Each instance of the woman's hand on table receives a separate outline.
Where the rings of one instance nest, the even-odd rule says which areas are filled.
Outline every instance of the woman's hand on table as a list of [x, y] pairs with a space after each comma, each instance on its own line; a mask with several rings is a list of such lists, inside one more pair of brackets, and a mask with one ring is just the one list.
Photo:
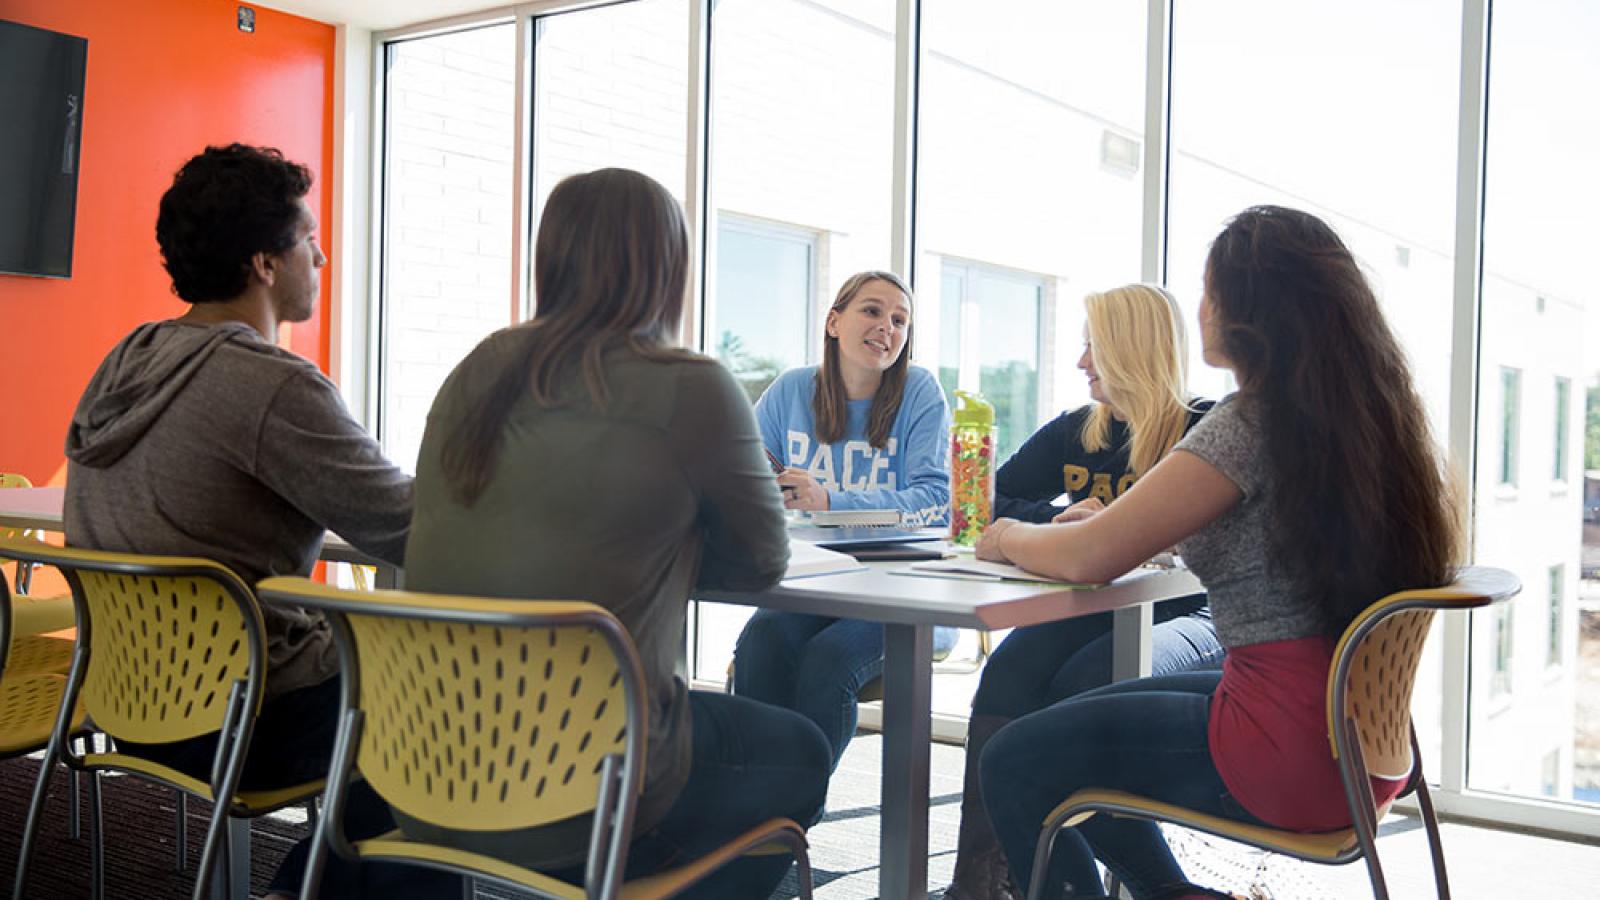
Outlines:
[[776, 476], [783, 494], [784, 507], [788, 509], [810, 511], [821, 511], [830, 509], [829, 492], [805, 470], [790, 466]]
[[1102, 501], [1094, 497], [1090, 497], [1072, 504], [1052, 518], [1052, 523], [1078, 522], [1087, 519], [1102, 511], [1106, 508]]
[[1000, 518], [993, 521], [983, 532], [975, 549], [977, 559], [996, 562], [1012, 562], [1001, 549], [1001, 539], [1005, 532], [1022, 523], [1017, 520], [1009, 518]]

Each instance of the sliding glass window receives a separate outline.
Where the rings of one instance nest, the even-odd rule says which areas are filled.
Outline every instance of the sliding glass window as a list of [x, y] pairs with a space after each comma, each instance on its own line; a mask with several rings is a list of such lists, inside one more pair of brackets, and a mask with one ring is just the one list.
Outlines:
[[386, 53], [381, 318], [380, 436], [388, 456], [408, 471], [415, 466], [428, 408], [448, 373], [485, 336], [511, 322], [513, 100], [515, 25], [508, 23], [388, 43]]
[[[1473, 615], [1468, 723], [1468, 787], [1514, 795], [1594, 802], [1600, 799], [1600, 589], [1594, 560], [1600, 557], [1600, 538], [1585, 520], [1584, 495], [1600, 459], [1600, 427], [1574, 433], [1568, 424], [1586, 419], [1572, 385], [1594, 385], [1600, 369], [1600, 312], [1592, 262], [1600, 231], [1593, 214], [1600, 206], [1600, 171], [1594, 161], [1600, 143], [1600, 108], [1588, 100], [1600, 86], [1600, 7], [1579, 0], [1545, 3], [1495, 3], [1491, 20], [1488, 119], [1486, 135], [1481, 318], [1479, 455], [1475, 532], [1476, 561], [1513, 570], [1523, 582], [1523, 594], [1503, 610]], [[1559, 665], [1575, 653], [1577, 665]]]
[[[782, 369], [820, 362], [822, 322], [840, 284], [855, 271], [889, 268], [894, 96], [895, 6], [893, 0], [721, 0], [711, 5], [709, 171], [711, 263], [704, 303], [703, 347], [735, 372], [753, 401]], [[702, 603], [698, 619], [695, 676], [711, 681], [723, 680], [738, 635], [751, 609]], [[913, 310], [918, 339], [912, 359], [922, 363], [927, 342], [921, 335], [929, 305], [917, 301]]]
[[[1381, 0], [1359, 0], [1335, 5], [1287, 4], [1272, 0], [1220, 0], [1203, 4], [1178, 4], [1173, 23], [1168, 280], [1194, 327], [1208, 245], [1231, 216], [1258, 203], [1288, 206], [1319, 215], [1336, 230], [1361, 262], [1409, 359], [1442, 449], [1450, 386], [1454, 176], [1460, 4], [1444, 0], [1397, 4]], [[1435, 759], [1441, 742], [1441, 644], [1437, 623], [1423, 662], [1413, 706], [1424, 753]], [[1225, 373], [1202, 364], [1199, 341], [1191, 340], [1191, 380], [1202, 395], [1217, 397], [1233, 388]]]

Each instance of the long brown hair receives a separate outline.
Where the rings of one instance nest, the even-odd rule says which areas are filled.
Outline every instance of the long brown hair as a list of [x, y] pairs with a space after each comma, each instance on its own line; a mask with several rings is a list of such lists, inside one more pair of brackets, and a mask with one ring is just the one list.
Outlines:
[[1451, 489], [1432, 440], [1427, 418], [1404, 355], [1353, 255], [1328, 225], [1309, 213], [1263, 205], [1236, 215], [1211, 245], [1204, 281], [1219, 345], [1240, 380], [1240, 396], [1258, 404], [1271, 471], [1274, 561], [1322, 608], [1327, 632], [1338, 633], [1368, 604], [1398, 589], [1445, 584], [1459, 558], [1459, 519]]
[[1164, 457], [1185, 434], [1190, 416], [1186, 383], [1187, 347], [1181, 312], [1173, 296], [1159, 286], [1132, 284], [1088, 295], [1085, 300], [1090, 351], [1109, 404], [1094, 404], [1078, 436], [1086, 451], [1097, 452], [1110, 445], [1112, 407], [1127, 418], [1129, 437], [1129, 469], [1141, 476]]
[[483, 402], [459, 421], [444, 443], [440, 464], [454, 493], [464, 505], [472, 505], [490, 480], [506, 420], [516, 403], [530, 393], [536, 404], [548, 408], [558, 405], [557, 394], [570, 367], [581, 364], [584, 383], [595, 402], [603, 407], [609, 397], [601, 361], [606, 351], [622, 345], [649, 359], [689, 358], [691, 354], [673, 347], [687, 292], [688, 240], [682, 209], [668, 191], [653, 179], [630, 169], [610, 168], [567, 177], [554, 188], [545, 206], [538, 233], [535, 254], [536, 313], [533, 321], [517, 327], [526, 331], [511, 362], [500, 373]]
[[[839, 340], [824, 331], [823, 364], [817, 373], [812, 405], [817, 440], [827, 445], [844, 438], [848, 417], [848, 397], [841, 370]], [[872, 400], [867, 423], [867, 436], [871, 447], [882, 449], [886, 446], [903, 397], [913, 340], [914, 321], [907, 324], [907, 337], [899, 357], [884, 373]], [[903, 293], [909, 302], [913, 302], [913, 295], [908, 285], [899, 277], [886, 271], [870, 270], [851, 275], [842, 285], [831, 308], [831, 312], [842, 313], [869, 282], [884, 281]]]

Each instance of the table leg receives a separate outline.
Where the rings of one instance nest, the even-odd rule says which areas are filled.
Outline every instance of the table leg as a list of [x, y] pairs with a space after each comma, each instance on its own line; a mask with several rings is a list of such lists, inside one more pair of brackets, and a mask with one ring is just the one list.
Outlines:
[[885, 645], [880, 860], [880, 898], [922, 898], [927, 896], [928, 820], [930, 798], [932, 626], [926, 625], [885, 624]]
[[375, 564], [375, 587], [379, 589], [392, 590], [397, 590], [404, 587], [404, 580], [403, 571], [397, 567], [386, 563]]
[[1135, 606], [1119, 608], [1113, 611], [1113, 649], [1112, 671], [1113, 682], [1150, 676], [1152, 664], [1153, 605], [1148, 603], [1142, 603]]

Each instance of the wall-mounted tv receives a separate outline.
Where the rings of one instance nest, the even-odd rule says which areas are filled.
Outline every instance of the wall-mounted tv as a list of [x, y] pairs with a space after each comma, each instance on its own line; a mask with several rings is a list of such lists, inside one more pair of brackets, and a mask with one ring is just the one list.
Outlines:
[[0, 20], [0, 273], [66, 278], [71, 276], [87, 47], [85, 39]]

